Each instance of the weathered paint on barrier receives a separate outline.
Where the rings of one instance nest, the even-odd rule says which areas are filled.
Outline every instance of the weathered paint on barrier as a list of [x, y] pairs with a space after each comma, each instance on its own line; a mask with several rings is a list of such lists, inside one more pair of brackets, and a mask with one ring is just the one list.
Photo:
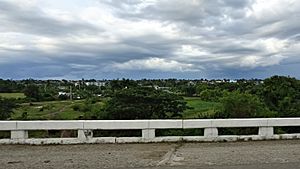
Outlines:
[[[195, 141], [199, 142], [212, 141], [237, 141], [242, 140], [246, 141], [251, 140], [282, 139], [300, 139], [300, 133], [292, 134], [286, 134], [274, 135], [274, 127], [291, 126], [300, 126], [300, 118], [251, 118], [249, 119], [199, 119], [177, 120], [74, 120], [64, 121], [60, 120], [56, 121], [0, 121], [0, 131], [11, 131], [11, 138], [5, 139], [0, 139], [0, 144], [70, 144], [93, 143], [113, 143], [162, 142]], [[78, 130], [78, 138], [28, 138], [28, 130]], [[171, 136], [155, 137], [155, 129], [192, 129], [195, 128], [204, 128], [204, 136]], [[142, 130], [142, 137], [93, 137], [93, 130], [129, 130]], [[235, 127], [258, 127], [259, 131], [257, 135], [218, 135], [218, 128], [233, 128]]]

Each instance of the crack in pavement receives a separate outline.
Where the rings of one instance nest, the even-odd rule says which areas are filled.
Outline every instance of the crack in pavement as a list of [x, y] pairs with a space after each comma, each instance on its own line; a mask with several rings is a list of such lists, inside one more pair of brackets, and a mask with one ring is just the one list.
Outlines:
[[180, 161], [181, 161], [185, 158], [181, 157], [177, 157], [176, 154], [176, 152], [184, 145], [181, 143], [176, 144], [170, 151], [168, 151], [162, 158], [162, 160], [158, 162], [157, 166], [169, 165], [172, 166], [177, 165], [181, 165]]

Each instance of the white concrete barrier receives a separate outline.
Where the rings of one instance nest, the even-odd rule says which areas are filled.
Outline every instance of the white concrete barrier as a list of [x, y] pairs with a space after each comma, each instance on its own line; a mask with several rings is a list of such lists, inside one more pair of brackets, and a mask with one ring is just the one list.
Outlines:
[[16, 121], [17, 125], [17, 130], [68, 130], [83, 129], [84, 125], [83, 127], [84, 122], [82, 121], [75, 121], [71, 120], [73, 121]]
[[149, 120], [85, 120], [87, 121], [82, 121], [83, 123], [83, 128], [86, 129], [97, 129], [108, 130], [127, 129], [145, 129], [149, 128]]
[[[139, 142], [164, 142], [187, 141], [226, 141], [249, 140], [280, 139], [300, 139], [300, 133], [292, 134], [274, 134], [274, 127], [293, 126], [300, 126], [300, 118], [251, 118], [247, 119], [199, 119], [177, 120], [73, 120], [65, 121], [61, 120], [55, 121], [0, 121], [0, 131], [11, 131], [11, 138], [0, 139], [0, 144], [67, 144], [90, 143], [116, 143]], [[28, 138], [28, 131], [32, 130], [77, 130], [78, 134], [77, 138]], [[195, 129], [198, 128], [204, 128], [204, 136], [169, 136], [155, 137], [155, 129]], [[141, 137], [94, 137], [93, 130], [141, 130], [142, 132]], [[235, 135], [231, 136], [227, 135], [218, 135], [218, 128], [235, 128], [237, 127], [255, 127], [259, 128], [257, 135]]]

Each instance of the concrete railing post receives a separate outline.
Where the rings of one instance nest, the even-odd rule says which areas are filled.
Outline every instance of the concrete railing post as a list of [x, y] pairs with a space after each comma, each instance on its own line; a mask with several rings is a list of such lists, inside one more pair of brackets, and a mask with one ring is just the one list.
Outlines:
[[204, 131], [204, 137], [205, 137], [209, 138], [218, 137], [218, 129], [216, 128], [210, 127], [212, 128], [205, 128]]
[[273, 136], [274, 134], [274, 128], [272, 127], [259, 127], [259, 136]]
[[16, 131], [12, 130], [11, 133], [11, 139], [27, 139], [28, 137], [28, 131], [22, 130], [14, 130]]
[[91, 130], [78, 130], [78, 137], [77, 135], [78, 139], [83, 140], [91, 139], [93, 136], [93, 131]]
[[146, 140], [152, 139], [155, 138], [155, 129], [143, 129], [142, 132], [142, 138]]

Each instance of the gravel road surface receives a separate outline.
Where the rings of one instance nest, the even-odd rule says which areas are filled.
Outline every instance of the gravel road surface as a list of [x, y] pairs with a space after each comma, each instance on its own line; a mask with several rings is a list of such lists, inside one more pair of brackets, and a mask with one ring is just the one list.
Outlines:
[[136, 168], [159, 169], [185, 169], [189, 168], [194, 169], [236, 169], [240, 168], [247, 169], [277, 169], [281, 168], [300, 169], [300, 140], [290, 140], [288, 141], [263, 141], [241, 142], [219, 143], [179, 143], [135, 144], [107, 144], [63, 145], [32, 146], [28, 145], [0, 145], [0, 168], [7, 169], [25, 169], [23, 168], [38, 169], [47, 168], [60, 169], [75, 168], [75, 169], [98, 168], [127, 168], [131, 169]]

